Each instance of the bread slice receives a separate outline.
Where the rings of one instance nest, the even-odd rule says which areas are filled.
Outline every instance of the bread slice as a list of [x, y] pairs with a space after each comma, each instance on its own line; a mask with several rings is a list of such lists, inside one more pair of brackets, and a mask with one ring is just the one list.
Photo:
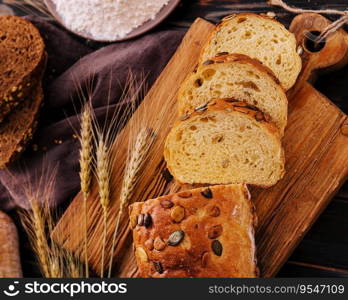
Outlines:
[[215, 100], [194, 113], [177, 122], [166, 139], [164, 155], [169, 171], [180, 183], [197, 184], [219, 184], [242, 183], [265, 187], [270, 187], [277, 183], [284, 175], [284, 156], [279, 133], [275, 125], [269, 121], [269, 117], [254, 107], [249, 106], [244, 102], [239, 102], [233, 99], [221, 99]]
[[269, 115], [280, 130], [283, 135], [287, 122], [288, 104], [286, 95], [284, 91], [270, 69], [264, 66], [258, 61], [247, 56], [239, 54], [232, 54], [215, 57], [206, 61], [198, 69], [196, 73], [190, 74], [181, 86], [178, 95], [179, 114], [184, 115], [193, 111], [196, 107], [200, 107], [215, 98], [235, 98], [257, 107], [261, 110]]
[[32, 137], [34, 131], [37, 125], [37, 119], [43, 98], [43, 93], [41, 84], [38, 84], [30, 97], [14, 110], [8, 116], [0, 125], [0, 169], [8, 166], [24, 149], [26, 145]]
[[44, 42], [40, 35], [39, 31], [28, 21], [22, 18], [14, 16], [0, 16], [0, 106], [0, 122], [21, 102], [28, 98], [35, 86], [41, 78], [42, 69], [45, 62], [45, 47]]
[[254, 238], [254, 227], [257, 221], [254, 207], [250, 199], [250, 195], [245, 185], [230, 185], [228, 186], [213, 186], [209, 188], [200, 188], [158, 198], [141, 203], [136, 203], [130, 206], [130, 222], [133, 232], [136, 259], [141, 278], [229, 278], [258, 277], [258, 270], [256, 260], [256, 252]]
[[200, 59], [200, 64], [213, 57], [218, 53], [224, 52], [245, 54], [260, 61], [265, 65], [270, 68], [280, 81], [283, 88], [287, 90], [293, 86], [301, 70], [302, 66], [301, 59], [296, 50], [297, 44], [295, 37], [280, 23], [273, 19], [268, 17], [250, 13], [244, 13], [227, 17], [218, 25], [205, 46], [202, 51]]

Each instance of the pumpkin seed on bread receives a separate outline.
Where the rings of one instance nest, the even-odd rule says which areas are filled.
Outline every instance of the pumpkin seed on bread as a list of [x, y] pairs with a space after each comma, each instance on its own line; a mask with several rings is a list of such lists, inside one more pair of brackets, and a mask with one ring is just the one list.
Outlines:
[[284, 175], [284, 155], [278, 128], [272, 123], [269, 115], [246, 103], [233, 99], [219, 99], [199, 108], [187, 118], [177, 121], [166, 139], [164, 154], [168, 169], [178, 182], [192, 184], [225, 184], [238, 183], [249, 184], [257, 186], [268, 187], [275, 185]]
[[279, 80], [283, 88], [287, 90], [293, 86], [301, 70], [302, 66], [301, 58], [297, 53], [297, 43], [294, 35], [290, 32], [280, 23], [273, 19], [268, 17], [250, 13], [244, 13], [225, 17], [212, 34], [202, 51], [200, 59], [200, 65], [220, 52], [245, 54], [252, 58], [257, 59], [273, 71]]
[[45, 46], [43, 40], [35, 26], [28, 21], [22, 18], [14, 16], [0, 16], [0, 107], [0, 123], [16, 107], [30, 97], [28, 97], [41, 79], [42, 70], [45, 63]]
[[[137, 264], [141, 277], [164, 278], [227, 278], [258, 277], [258, 271], [256, 257], [256, 251], [254, 239], [254, 227], [256, 223], [255, 209], [250, 199], [250, 195], [245, 185], [230, 185], [226, 186], [214, 186], [190, 190], [131, 205], [129, 209], [130, 215], [130, 224], [133, 230], [133, 235]], [[147, 227], [137, 221], [147, 214], [151, 220], [151, 225]], [[179, 207], [184, 213], [179, 221], [173, 217], [173, 212]]]
[[238, 54], [225, 55], [223, 54], [210, 59], [206, 61], [198, 68], [197, 72], [190, 74], [182, 84], [178, 94], [179, 115], [184, 115], [193, 112], [195, 108], [203, 105], [215, 98], [235, 98], [257, 107], [262, 111], [269, 114], [283, 135], [287, 123], [288, 103], [286, 94], [271, 70], [264, 66], [259, 61], [250, 58], [244, 55]]

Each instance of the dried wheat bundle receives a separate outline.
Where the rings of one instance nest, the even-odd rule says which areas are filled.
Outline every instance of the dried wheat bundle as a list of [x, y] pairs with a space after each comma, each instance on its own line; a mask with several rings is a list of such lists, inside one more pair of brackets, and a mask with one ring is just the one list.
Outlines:
[[116, 239], [119, 229], [121, 219], [126, 207], [130, 204], [137, 182], [138, 183], [141, 171], [144, 164], [146, 160], [149, 150], [152, 144], [151, 131], [146, 128], [141, 128], [134, 141], [134, 145], [130, 144], [128, 157], [126, 165], [120, 194], [119, 199], [119, 210], [116, 219], [116, 223], [114, 231], [110, 256], [108, 277], [110, 278], [112, 270]]
[[[102, 208], [103, 218], [103, 233], [101, 249], [101, 277], [104, 277], [105, 265], [105, 255], [107, 244], [107, 234], [108, 218], [110, 206], [112, 190], [111, 189], [111, 182], [113, 175], [112, 168], [115, 164], [115, 158], [117, 154], [117, 150], [113, 151], [112, 146], [118, 133], [125, 125], [132, 113], [132, 105], [127, 105], [125, 109], [121, 109], [121, 106], [117, 105], [113, 106], [110, 104], [112, 99], [109, 92], [108, 98], [107, 114], [104, 123], [100, 124], [97, 121], [96, 117], [93, 118], [95, 131], [96, 133], [93, 140], [96, 148], [95, 169], [96, 178], [99, 189], [99, 200]], [[126, 102], [132, 103], [132, 97], [136, 97], [129, 80], [123, 91], [123, 94], [119, 100], [119, 102]], [[112, 83], [112, 73], [110, 74], [109, 91], [111, 93]]]
[[[148, 119], [151, 109], [157, 111], [159, 116], [166, 114], [174, 108], [162, 101], [158, 101], [154, 107], [149, 107], [146, 103], [142, 103], [142, 114], [134, 113], [129, 124], [130, 130], [127, 153], [127, 158], [122, 181], [116, 204], [118, 208], [113, 234], [110, 254], [109, 269], [108, 276], [111, 278], [115, 255], [117, 257], [117, 245], [121, 238], [118, 233], [123, 232], [120, 227], [125, 225], [123, 222], [124, 219], [128, 222], [128, 218], [124, 218], [125, 213], [127, 212], [126, 208], [135, 201], [144, 201], [147, 199], [134, 199], [137, 187], [143, 180], [147, 180], [144, 170], [146, 165], [151, 164], [152, 156], [150, 154], [162, 151], [159, 147], [159, 143], [155, 143], [157, 134], [166, 121], [162, 118], [158, 118]], [[138, 92], [143, 98], [147, 89], [144, 75], [141, 88]], [[154, 198], [159, 196], [159, 191], [153, 189], [147, 197]], [[121, 143], [125, 141], [117, 140], [116, 147], [118, 143]], [[134, 107], [134, 112], [137, 107]]]
[[[35, 252], [42, 275], [46, 278], [69, 278], [74, 276], [81, 277], [82, 275], [80, 263], [69, 253], [51, 240], [52, 233], [56, 224], [57, 219], [49, 205], [54, 188], [56, 175], [56, 168], [51, 169], [48, 162], [44, 161], [44, 166], [34, 182], [30, 180], [29, 174], [27, 183], [23, 187], [26, 196], [31, 210], [20, 212], [21, 221], [29, 237], [30, 242]], [[13, 180], [16, 180], [14, 176], [10, 175]], [[75, 269], [74, 274], [71, 272]]]

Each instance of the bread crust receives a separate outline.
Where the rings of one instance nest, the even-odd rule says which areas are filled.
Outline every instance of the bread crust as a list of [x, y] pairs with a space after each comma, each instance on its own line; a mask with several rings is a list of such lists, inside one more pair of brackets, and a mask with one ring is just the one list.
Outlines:
[[[201, 188], [166, 196], [140, 203], [136, 203], [129, 207], [130, 221], [133, 232], [135, 251], [140, 277], [169, 278], [222, 278], [245, 277], [257, 277], [259, 273], [257, 266], [256, 253], [254, 238], [254, 227], [258, 224], [254, 206], [250, 198], [249, 191], [245, 185], [231, 185], [229, 186], [213, 186], [209, 188], [207, 194], [207, 188]], [[173, 245], [172, 232], [183, 231], [183, 237], [176, 239], [177, 245]], [[140, 214], [151, 217], [151, 224], [142, 225]], [[212, 248], [214, 243], [222, 247], [222, 254], [218, 256], [219, 247]], [[182, 212], [178, 215], [174, 212]]]
[[[29, 123], [27, 128], [25, 128], [21, 134], [23, 138], [20, 138], [16, 144], [8, 145], [0, 145], [0, 169], [6, 168], [12, 163], [18, 159], [32, 138], [35, 131], [37, 127], [38, 122], [37, 120], [39, 116], [39, 110], [41, 106], [43, 98], [43, 93], [42, 89], [41, 84], [36, 86], [36, 89], [33, 94], [28, 101], [33, 101], [33, 105], [32, 112], [33, 114], [32, 121]], [[11, 115], [18, 113], [22, 108], [23, 105], [14, 110], [9, 117], [4, 123], [5, 124], [0, 124], [0, 131], [2, 126], [6, 126], [8, 121], [11, 121]], [[34, 95], [35, 99], [32, 99]]]
[[243, 12], [245, 13], [232, 14], [225, 17], [221, 20], [217, 26], [217, 27], [221, 26], [224, 22], [232, 19], [238, 17], [256, 17], [261, 19], [265, 19], [273, 22], [276, 24], [281, 25], [287, 30], [285, 26], [283, 24], [276, 20], [276, 18], [270, 17], [268, 15], [264, 14], [259, 14], [247, 12]]
[[[178, 92], [177, 98], [178, 104], [178, 114], [183, 115], [192, 111], [193, 103], [188, 99], [187, 92], [193, 88], [193, 83], [198, 78], [204, 76], [204, 72], [206, 72], [212, 68], [214, 70], [223, 72], [224, 68], [228, 68], [227, 64], [233, 65], [237, 64], [239, 65], [244, 64], [253, 70], [257, 71], [259, 75], [268, 81], [271, 80], [275, 90], [279, 99], [279, 107], [282, 109], [272, 117], [277, 117], [277, 119], [273, 119], [280, 131], [281, 135], [283, 135], [287, 124], [288, 100], [284, 88], [281, 86], [279, 81], [271, 70], [256, 59], [253, 59], [243, 54], [225, 54], [223, 53], [206, 61], [192, 74], [192, 73], [188, 75], [182, 84]], [[213, 94], [211, 97], [207, 97], [207, 100], [214, 100]], [[232, 89], [231, 92], [233, 94]]]
[[[271, 69], [263, 64], [258, 59], [249, 57], [249, 56], [242, 54], [236, 53], [228, 54], [224, 54], [226, 53], [220, 54], [218, 53], [217, 55], [209, 60], [207, 61], [211, 61], [213, 64], [220, 63], [229, 63], [237, 62], [249, 64], [253, 65], [256, 69], [272, 78], [273, 81], [285, 92], [284, 88], [280, 85], [280, 81], [279, 80]], [[201, 65], [205, 65], [206, 61]]]
[[215, 28], [209, 35], [209, 37], [203, 46], [200, 52], [199, 61], [199, 65], [203, 64], [203, 62], [207, 59], [204, 59], [204, 54], [205, 50], [210, 43], [212, 39], [216, 32], [218, 32], [221, 28], [221, 27], [225, 26], [226, 22], [238, 17], [256, 17], [273, 21], [277, 24], [281, 24], [286, 30], [285, 26], [273, 18], [271, 18], [266, 15], [261, 15], [253, 13], [249, 13], [247, 12], [245, 13], [231, 14], [221, 19], [219, 23], [217, 24]]
[[[212, 39], [217, 32], [219, 32], [222, 27], [226, 26], [227, 22], [235, 18], [246, 17], [250, 17], [257, 18], [265, 20], [270, 21], [280, 26], [285, 30], [287, 31], [292, 35], [294, 34], [288, 31], [284, 25], [275, 19], [267, 16], [268, 15], [263, 15], [252, 13], [240, 13], [238, 14], [234, 14], [227, 16], [220, 21], [217, 25], [215, 29], [210, 33], [209, 37], [203, 46], [200, 52], [199, 63], [199, 65], [202, 65], [206, 60], [204, 57], [205, 52], [207, 48], [210, 44], [212, 40]], [[274, 73], [275, 72], [271, 71], [276, 78], [279, 83], [284, 89], [286, 91], [292, 87], [289, 87], [285, 88], [284, 86], [277, 77]], [[302, 67], [302, 63], [300, 57], [299, 59], [300, 63], [296, 71], [299, 75]], [[263, 64], [266, 67], [262, 62], [259, 63]]]
[[3, 87], [0, 92], [0, 122], [2, 122], [8, 114], [22, 102], [26, 100], [35, 89], [36, 86], [41, 80], [42, 69], [45, 67], [46, 61], [45, 45], [43, 40], [39, 32], [34, 25], [30, 22], [22, 18], [14, 16], [0, 16], [0, 22], [14, 22], [16, 26], [21, 26], [26, 27], [27, 31], [29, 31], [35, 41], [38, 45], [38, 52], [36, 56], [36, 63], [32, 64], [32, 68], [28, 68], [27, 72], [22, 74], [22, 76], [15, 79], [11, 86]]
[[[264, 113], [255, 106], [249, 105], [245, 102], [232, 98], [226, 98], [222, 99], [215, 99], [199, 108], [196, 109], [196, 111], [190, 114], [180, 116], [178, 120], [175, 122], [172, 130], [176, 127], [180, 126], [182, 122], [186, 122], [191, 118], [197, 116], [204, 116], [205, 112], [224, 111], [241, 114], [245, 116], [254, 121], [255, 120], [264, 126], [264, 127], [274, 138], [279, 144], [279, 148], [281, 149], [281, 154], [280, 161], [283, 166], [285, 165], [285, 155], [284, 150], [281, 144], [281, 139], [282, 135], [277, 127], [272, 121], [269, 115]], [[171, 168], [170, 163], [168, 163], [170, 155], [169, 154], [169, 150], [167, 147], [167, 140], [165, 144], [164, 155], [165, 159], [167, 162], [167, 167], [169, 171], [180, 184], [185, 184], [185, 182], [181, 182], [176, 175], [174, 170]], [[250, 184], [250, 185], [259, 187], [264, 188], [269, 188], [275, 184], [263, 185]], [[285, 169], [284, 167], [280, 176], [279, 180], [283, 178], [285, 174]], [[196, 182], [196, 184], [202, 184], [206, 185], [212, 183], [204, 182]], [[168, 135], [167, 139], [170, 137]]]
[[251, 119], [253, 119], [264, 125], [268, 130], [271, 133], [278, 139], [280, 140], [281, 136], [277, 127], [272, 121], [270, 116], [266, 113], [262, 112], [258, 107], [247, 104], [246, 102], [240, 101], [237, 99], [229, 98], [220, 99], [214, 100], [208, 103], [208, 107], [209, 111], [219, 111], [223, 110], [230, 111], [231, 108], [235, 112], [246, 115]]
[[[15, 108], [4, 121], [0, 125], [0, 169], [6, 168], [20, 156], [31, 139], [36, 129], [40, 110], [44, 96], [41, 82], [43, 77], [47, 61], [47, 55], [45, 55], [40, 69], [41, 73], [38, 77], [38, 82], [34, 87], [34, 89], [28, 97], [28, 99]], [[26, 117], [25, 127], [16, 128], [16, 139], [14, 139], [12, 127], [17, 123], [17, 118], [20, 117]], [[4, 136], [12, 136], [14, 140], [14, 144], [5, 143], [1, 143], [1, 138]]]
[[225, 98], [221, 99], [215, 99], [204, 105], [196, 109], [193, 113], [180, 116], [178, 120], [175, 123], [173, 127], [177, 126], [182, 122], [184, 122], [195, 116], [201, 116], [206, 111], [220, 111], [225, 110], [231, 112], [233, 111], [241, 114], [246, 115], [251, 119], [254, 119], [259, 122], [263, 124], [276, 138], [280, 140], [281, 136], [279, 130], [276, 125], [272, 122], [271, 117], [267, 114], [263, 112], [255, 106], [250, 105], [243, 101], [233, 98]]
[[287, 102], [286, 94], [284, 88], [281, 86], [279, 81], [272, 71], [271, 69], [261, 63], [259, 60], [251, 58], [243, 54], [225, 54], [223, 53], [203, 62], [203, 65], [200, 65], [193, 73], [189, 74], [183, 82], [180, 88], [177, 96], [178, 102], [178, 110], [179, 114], [184, 114], [187, 110], [185, 104], [185, 102], [181, 99], [185, 99], [184, 94], [195, 77], [197, 73], [201, 74], [212, 66], [217, 66], [220, 64], [232, 64], [236, 63], [243, 64], [248, 64], [264, 75], [266, 77], [271, 78], [274, 82], [279, 90], [280, 93], [284, 94], [284, 98]]

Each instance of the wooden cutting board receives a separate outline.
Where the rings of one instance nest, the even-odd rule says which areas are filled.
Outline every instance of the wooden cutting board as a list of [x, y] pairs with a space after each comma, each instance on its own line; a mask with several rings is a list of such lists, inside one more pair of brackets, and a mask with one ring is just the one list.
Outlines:
[[[296, 17], [291, 24], [290, 30], [295, 33], [299, 45], [303, 46], [303, 70], [294, 88], [288, 92], [289, 100], [289, 122], [283, 142], [286, 156], [286, 176], [274, 187], [266, 190], [252, 189], [252, 198], [256, 205], [259, 222], [256, 234], [259, 265], [263, 277], [275, 276], [278, 271], [346, 179], [348, 172], [348, 117], [323, 95], [318, 92], [308, 81], [313, 78], [315, 70], [342, 66], [347, 62], [348, 52], [348, 36], [342, 29], [329, 37], [323, 49], [317, 52], [310, 52], [306, 47], [306, 36], [307, 32], [322, 31], [330, 22], [325, 18], [316, 14], [304, 14]], [[181, 45], [128, 124], [119, 135], [114, 146], [117, 158], [114, 168], [115, 174], [112, 180], [113, 192], [113, 199], [117, 199], [127, 152], [126, 142], [141, 117], [148, 128], [157, 128], [155, 140], [144, 169], [144, 173], [133, 197], [135, 201], [143, 201], [153, 194], [162, 195], [180, 188], [164, 174], [163, 148], [164, 140], [176, 118], [176, 94], [180, 84], [188, 73], [192, 71], [196, 65], [201, 48], [214, 26], [201, 19], [197, 19], [186, 35]], [[82, 257], [83, 241], [83, 215], [81, 195], [78, 195], [64, 214], [54, 232], [54, 239], [65, 248]], [[101, 208], [99, 204], [97, 187], [94, 183], [88, 203], [89, 258], [91, 266], [98, 272], [100, 272], [103, 229]], [[137, 273], [128, 225], [127, 213], [125, 212], [117, 240], [115, 276], [134, 277]], [[119, 203], [115, 200], [111, 205], [108, 223], [106, 261], [108, 262], [115, 219], [118, 211]]]

